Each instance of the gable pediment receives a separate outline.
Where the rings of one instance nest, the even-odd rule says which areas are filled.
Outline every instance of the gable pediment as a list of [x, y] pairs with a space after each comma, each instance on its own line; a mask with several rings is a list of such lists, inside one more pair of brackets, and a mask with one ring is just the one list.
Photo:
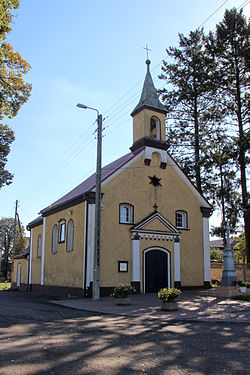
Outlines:
[[180, 232], [176, 229], [174, 225], [172, 224], [158, 212], [154, 212], [154, 213], [142, 220], [137, 224], [135, 226], [131, 228], [131, 232], [137, 233], [139, 234], [158, 235], [164, 235], [179, 236]]

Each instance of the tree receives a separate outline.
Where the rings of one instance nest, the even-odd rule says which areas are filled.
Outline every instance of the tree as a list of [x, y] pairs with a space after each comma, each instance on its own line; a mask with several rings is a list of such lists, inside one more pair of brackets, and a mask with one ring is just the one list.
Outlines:
[[184, 170], [195, 183], [200, 192], [207, 191], [204, 187], [209, 180], [204, 167], [204, 163], [206, 160], [207, 147], [213, 134], [212, 120], [218, 121], [222, 116], [218, 103], [216, 103], [214, 95], [216, 88], [211, 77], [216, 71], [216, 61], [205, 53], [205, 37], [202, 29], [191, 32], [187, 38], [181, 34], [179, 36], [179, 48], [170, 47], [167, 51], [167, 55], [174, 60], [173, 64], [163, 61], [162, 72], [160, 78], [165, 80], [172, 85], [173, 89], [169, 90], [165, 89], [161, 90], [162, 97], [169, 113], [168, 118], [174, 119], [174, 127], [172, 127], [168, 137], [170, 144], [170, 149]]
[[7, 163], [7, 157], [10, 151], [10, 144], [14, 141], [15, 137], [14, 136], [14, 132], [5, 125], [0, 124], [0, 190], [6, 183], [6, 185], [10, 184], [13, 178], [13, 175], [4, 168], [6, 163]]
[[[1, 87], [0, 96], [0, 121], [2, 122], [5, 117], [10, 119], [17, 115], [19, 109], [29, 98], [31, 90], [31, 85], [24, 82], [23, 77], [30, 69], [30, 65], [23, 59], [19, 53], [13, 51], [13, 47], [6, 42], [7, 33], [11, 31], [11, 27], [12, 15], [11, 11], [18, 8], [19, 4], [19, 0], [0, 0], [0, 89]], [[3, 133], [5, 137], [5, 141], [1, 140], [0, 144], [2, 148], [2, 141], [6, 146], [6, 136], [8, 139], [8, 147], [0, 150], [0, 188], [6, 184], [10, 184], [13, 177], [9, 172], [4, 169], [9, 151], [9, 145], [14, 139], [13, 132], [5, 125], [1, 124], [1, 138]]]
[[238, 237], [234, 238], [236, 243], [233, 250], [234, 250], [234, 258], [236, 263], [246, 263], [246, 254], [247, 256], [246, 247], [246, 243], [245, 234], [243, 234]]
[[210, 32], [207, 45], [207, 49], [210, 55], [217, 63], [217, 70], [218, 94], [220, 98], [220, 103], [225, 110], [230, 122], [229, 132], [233, 127], [236, 122], [238, 133], [234, 140], [237, 149], [236, 158], [236, 162], [239, 166], [240, 172], [240, 180], [242, 200], [242, 207], [244, 222], [248, 259], [250, 264], [250, 216], [248, 199], [249, 195], [247, 191], [246, 170], [248, 161], [246, 152], [250, 149], [249, 144], [249, 131], [247, 127], [249, 123], [250, 108], [249, 101], [250, 77], [250, 50], [249, 46], [250, 28], [250, 23], [247, 24], [246, 17], [243, 16], [242, 9], [238, 12], [235, 8], [226, 11], [222, 22], [217, 25], [215, 33]]
[[210, 199], [216, 207], [218, 207], [221, 213], [221, 225], [212, 229], [212, 234], [223, 237], [224, 243], [224, 247], [226, 246], [225, 231], [226, 220], [230, 222], [230, 226], [235, 230], [239, 220], [240, 195], [238, 191], [239, 184], [237, 182], [237, 170], [234, 165], [233, 158], [235, 151], [234, 144], [230, 136], [228, 136], [223, 128], [217, 128], [213, 138], [210, 143], [207, 155], [206, 169], [210, 169], [213, 173], [213, 179], [210, 183]]
[[0, 221], [0, 243], [1, 265], [1, 275], [7, 280], [10, 273], [11, 267], [11, 263], [13, 255], [13, 251], [15, 250], [15, 255], [19, 253], [24, 247], [24, 240], [23, 236], [24, 232], [24, 228], [21, 224], [20, 227], [16, 222], [16, 229], [15, 226], [15, 220], [12, 218], [2, 218]]

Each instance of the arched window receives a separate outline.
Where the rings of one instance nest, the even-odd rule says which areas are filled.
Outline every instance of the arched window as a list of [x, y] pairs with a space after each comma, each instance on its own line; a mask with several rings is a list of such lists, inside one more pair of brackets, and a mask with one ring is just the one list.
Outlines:
[[74, 223], [72, 219], [70, 219], [67, 226], [67, 235], [66, 250], [69, 251], [73, 250], [74, 238]]
[[56, 224], [53, 226], [52, 235], [52, 245], [51, 249], [52, 253], [56, 253], [57, 252], [58, 242], [58, 226]]
[[121, 205], [120, 203], [119, 221], [121, 223], [125, 223], [129, 224], [133, 223], [133, 206], [130, 204], [126, 203], [122, 203]]
[[58, 240], [59, 244], [60, 242], [64, 242], [65, 240], [65, 235], [66, 223], [65, 219], [61, 219], [59, 222], [59, 235]]
[[37, 240], [37, 256], [38, 258], [41, 257], [42, 239], [41, 234], [39, 234]]
[[176, 211], [176, 228], [180, 228], [184, 229], [188, 228], [187, 212], [185, 211], [180, 210]]
[[160, 140], [161, 138], [161, 132], [160, 121], [156, 116], [152, 116], [150, 122], [150, 137], [155, 138], [153, 139]]

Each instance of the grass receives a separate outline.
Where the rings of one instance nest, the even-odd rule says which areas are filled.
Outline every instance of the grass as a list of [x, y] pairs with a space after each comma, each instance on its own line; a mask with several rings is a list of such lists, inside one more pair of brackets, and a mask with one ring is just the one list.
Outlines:
[[250, 301], [250, 294], [243, 294], [241, 295], [240, 295], [233, 297], [231, 297], [235, 300]]
[[9, 282], [0, 282], [0, 290], [7, 290], [11, 288], [11, 283]]

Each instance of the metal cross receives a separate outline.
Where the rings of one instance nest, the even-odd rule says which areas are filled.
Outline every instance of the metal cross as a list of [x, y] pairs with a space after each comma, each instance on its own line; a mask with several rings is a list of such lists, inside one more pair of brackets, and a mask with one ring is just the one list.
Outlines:
[[148, 48], [147, 43], [145, 47], [142, 48], [145, 49], [147, 52], [147, 60], [148, 58], [148, 52], [152, 50]]
[[156, 212], [158, 207], [156, 204], [155, 204], [153, 207], [155, 210]]

